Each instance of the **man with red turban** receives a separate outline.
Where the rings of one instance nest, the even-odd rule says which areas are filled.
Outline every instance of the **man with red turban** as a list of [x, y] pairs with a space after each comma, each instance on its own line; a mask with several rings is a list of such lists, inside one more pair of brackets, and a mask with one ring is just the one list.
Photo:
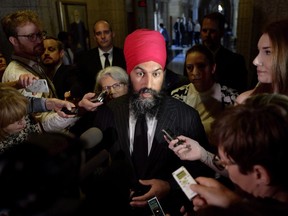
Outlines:
[[[138, 29], [126, 37], [124, 45], [124, 53], [131, 84], [129, 93], [113, 100], [106, 105], [98, 106], [94, 114], [94, 122], [92, 126], [100, 128], [104, 134], [103, 145], [111, 145], [107, 147], [111, 154], [112, 164], [96, 188], [93, 183], [93, 191], [90, 187], [86, 195], [87, 199], [94, 197], [93, 203], [100, 209], [104, 208], [106, 215], [131, 215], [143, 216], [152, 215], [147, 203], [149, 199], [156, 195], [163, 206], [165, 212], [174, 215], [179, 215], [179, 210], [182, 204], [186, 202], [190, 203], [172, 177], [172, 172], [184, 164], [194, 177], [212, 175], [211, 171], [199, 161], [187, 162], [181, 160], [170, 150], [161, 130], [168, 129], [176, 135], [185, 135], [196, 140], [207, 148], [208, 142], [198, 112], [191, 107], [165, 94], [162, 89], [165, 77], [166, 46], [163, 36], [157, 31], [145, 29]], [[141, 116], [146, 132], [140, 133], [141, 138], [136, 142], [138, 125]], [[85, 97], [79, 104], [87, 108], [93, 106], [87, 101], [92, 94]], [[119, 206], [113, 209], [113, 204]], [[142, 146], [142, 153], [138, 151]]]

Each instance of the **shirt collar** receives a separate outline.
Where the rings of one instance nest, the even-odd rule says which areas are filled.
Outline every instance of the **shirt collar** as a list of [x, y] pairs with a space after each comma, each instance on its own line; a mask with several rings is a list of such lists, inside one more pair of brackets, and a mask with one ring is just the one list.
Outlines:
[[98, 47], [99, 52], [99, 56], [103, 56], [104, 53], [109, 53], [111, 55], [113, 51], [113, 46], [111, 49], [106, 52], [105, 52], [99, 48]]
[[18, 61], [23, 63], [31, 67], [32, 69], [34, 65], [37, 64], [38, 66], [39, 62], [36, 60], [37, 61], [23, 57], [13, 54], [12, 53], [11, 59], [14, 60], [18, 60]]

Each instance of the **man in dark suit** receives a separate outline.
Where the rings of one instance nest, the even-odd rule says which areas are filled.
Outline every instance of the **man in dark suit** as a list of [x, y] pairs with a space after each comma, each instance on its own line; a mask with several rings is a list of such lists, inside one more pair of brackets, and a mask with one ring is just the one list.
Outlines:
[[218, 12], [214, 12], [205, 16], [202, 22], [201, 31], [201, 37], [202, 43], [210, 49], [214, 55], [216, 63], [215, 79], [219, 83], [235, 89], [240, 93], [248, 89], [248, 72], [246, 66], [245, 60], [243, 56], [237, 53], [235, 53], [226, 48], [221, 45], [221, 40], [224, 35], [225, 27], [225, 16]]
[[88, 51], [80, 53], [75, 57], [75, 61], [81, 71], [81, 78], [85, 86], [85, 92], [93, 91], [96, 81], [96, 76], [98, 72], [104, 68], [105, 62], [105, 58], [104, 53], [109, 53], [108, 59], [111, 66], [117, 66], [121, 67], [126, 71], [126, 65], [123, 50], [120, 48], [113, 46], [113, 38], [115, 35], [113, 31], [109, 22], [105, 20], [98, 20], [94, 25], [93, 32], [94, 30], [94, 38], [98, 46], [98, 47], [92, 49]]
[[[44, 44], [45, 52], [42, 54], [41, 59], [46, 71], [45, 71], [47, 75], [53, 83], [55, 88], [56, 92], [58, 98], [63, 99], [66, 92], [66, 97], [70, 97], [79, 100], [84, 94], [83, 90], [83, 86], [80, 82], [77, 76], [80, 74], [76, 66], [72, 65], [64, 65], [62, 59], [64, 55], [64, 46], [62, 42], [56, 38], [52, 37], [46, 37], [43, 42]], [[69, 95], [67, 94], [69, 91]]]
[[[180, 215], [179, 210], [181, 205], [186, 202], [190, 203], [172, 177], [172, 172], [184, 164], [193, 176], [211, 176], [211, 171], [198, 161], [192, 163], [179, 160], [177, 156], [170, 151], [161, 129], [169, 129], [176, 135], [184, 134], [196, 140], [209, 149], [208, 142], [198, 112], [191, 107], [165, 94], [162, 88], [164, 83], [166, 55], [166, 46], [163, 36], [158, 31], [139, 29], [127, 36], [124, 46], [124, 52], [127, 65], [127, 72], [130, 76], [131, 84], [130, 92], [103, 105], [95, 104], [97, 111], [89, 114], [94, 115], [93, 126], [101, 129], [104, 135], [103, 142], [110, 152], [112, 161], [111, 166], [102, 177], [88, 186], [83, 190], [88, 198], [99, 211], [103, 208], [106, 215], [152, 215], [146, 201], [156, 195], [159, 199], [165, 211], [173, 215]], [[141, 116], [146, 120], [146, 132], [142, 131], [142, 138], [136, 142], [138, 123]], [[84, 107], [91, 107], [92, 103], [88, 100], [92, 95], [88, 93], [78, 105]], [[144, 144], [143, 148], [139, 153], [140, 144]], [[117, 201], [118, 208], [112, 208]], [[141, 142], [146, 139], [145, 143]]]

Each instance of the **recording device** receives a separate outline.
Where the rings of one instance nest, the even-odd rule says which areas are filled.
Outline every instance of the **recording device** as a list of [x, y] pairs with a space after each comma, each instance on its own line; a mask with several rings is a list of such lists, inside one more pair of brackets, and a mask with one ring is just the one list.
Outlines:
[[198, 194], [196, 193], [190, 189], [190, 185], [193, 184], [197, 184], [193, 177], [190, 174], [184, 166], [182, 166], [175, 171], [172, 174], [174, 178], [177, 182], [189, 200], [190, 200], [195, 196]]
[[49, 88], [46, 80], [44, 79], [35, 79], [32, 84], [26, 87], [26, 90], [30, 92], [41, 93], [49, 93]]
[[108, 91], [102, 91], [98, 96], [91, 99], [90, 101], [93, 102], [104, 102], [104, 101], [106, 98], [108, 94]]
[[[85, 179], [90, 175], [94, 173], [97, 168], [101, 167], [108, 160], [109, 160], [110, 155], [108, 151], [104, 149], [103, 149], [97, 153], [82, 166], [80, 172], [80, 180], [84, 180]], [[102, 140], [103, 138], [103, 134], [101, 130], [95, 127], [90, 128], [80, 135], [80, 139], [84, 141], [84, 148], [86, 149], [90, 149], [97, 146]]]
[[78, 113], [78, 107], [72, 107], [71, 110], [69, 110], [65, 107], [64, 107], [60, 110], [63, 112], [68, 115], [77, 115]]
[[85, 149], [89, 149], [93, 147], [94, 147], [101, 142], [103, 138], [103, 134], [101, 130], [100, 129], [95, 127], [92, 127], [90, 128], [80, 135], [80, 139], [84, 140], [85, 143], [84, 146]]
[[153, 214], [153, 216], [165, 216], [165, 214], [161, 206], [159, 201], [158, 200], [156, 196], [154, 196], [154, 197], [148, 200], [148, 204]]
[[[169, 141], [171, 141], [177, 138], [169, 129], [162, 129], [163, 134], [167, 137]], [[185, 142], [182, 140], [178, 140], [178, 141], [175, 145], [174, 143], [174, 147], [178, 147], [177, 146], [182, 144]]]
[[[107, 91], [103, 91], [96, 97], [94, 97], [89, 100], [94, 103], [95, 102], [104, 102], [104, 101], [106, 98], [108, 94], [108, 92]], [[74, 107], [70, 110], [69, 110], [65, 107], [60, 110], [63, 111], [65, 114], [70, 115], [77, 115], [79, 110], [79, 108], [78, 107]]]

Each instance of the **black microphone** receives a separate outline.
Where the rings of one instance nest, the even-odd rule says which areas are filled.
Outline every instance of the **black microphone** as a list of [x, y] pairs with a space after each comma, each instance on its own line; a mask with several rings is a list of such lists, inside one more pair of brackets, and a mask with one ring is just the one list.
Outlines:
[[[94, 172], [100, 167], [108, 161], [109, 161], [110, 155], [108, 151], [104, 149], [97, 151], [97, 154], [94, 154], [94, 156], [88, 159], [81, 168], [80, 175], [80, 179], [83, 180], [85, 179]], [[93, 127], [81, 134], [80, 139], [81, 139], [85, 142], [83, 147], [87, 150], [91, 149], [96, 146], [102, 141], [103, 137], [103, 133], [102, 132], [99, 128]]]
[[84, 142], [84, 148], [86, 149], [90, 149], [96, 146], [101, 142], [103, 138], [103, 134], [101, 130], [100, 129], [95, 127], [91, 127], [83, 133], [81, 134], [80, 139], [82, 139]]

